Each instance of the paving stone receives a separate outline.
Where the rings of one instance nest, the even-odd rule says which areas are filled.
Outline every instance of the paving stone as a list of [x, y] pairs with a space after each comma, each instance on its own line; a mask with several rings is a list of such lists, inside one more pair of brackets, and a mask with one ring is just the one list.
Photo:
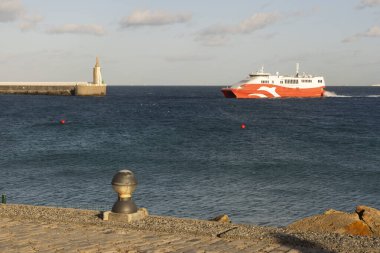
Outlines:
[[292, 249], [287, 252], [288, 253], [303, 253], [303, 252], [297, 249]]
[[[160, 253], [173, 252], [202, 253], [225, 252], [230, 253], [279, 252], [302, 253], [319, 251], [308, 248], [301, 248], [293, 249], [287, 246], [271, 242], [275, 237], [268, 239], [260, 233], [260, 228], [251, 228], [251, 232], [240, 228], [237, 239], [231, 236], [234, 230], [223, 238], [211, 237], [218, 231], [225, 231], [230, 225], [217, 225], [215, 231], [206, 235], [200, 234], [192, 235], [189, 231], [197, 224], [190, 221], [180, 221], [185, 223], [190, 222], [191, 224], [184, 225], [187, 233], [167, 233], [171, 229], [148, 231], [106, 223], [81, 223], [75, 221], [82, 217], [70, 216], [72, 220], [61, 222], [52, 220], [50, 214], [44, 219], [23, 219], [19, 215], [12, 219], [3, 216], [0, 208], [0, 253], [27, 252], [37, 252], [41, 253], [48, 252], [87, 252], [91, 253], [96, 252]], [[165, 225], [168, 221], [173, 219], [172, 223], [169, 222], [170, 228], [177, 225], [177, 220], [167, 217], [158, 219]], [[211, 225], [206, 224], [205, 229], [213, 229]], [[239, 237], [242, 235], [247, 237]]]

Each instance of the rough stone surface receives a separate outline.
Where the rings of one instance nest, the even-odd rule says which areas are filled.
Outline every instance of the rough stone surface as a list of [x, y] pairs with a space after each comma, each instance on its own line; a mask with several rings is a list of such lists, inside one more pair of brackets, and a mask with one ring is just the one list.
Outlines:
[[15, 94], [38, 95], [49, 95], [70, 96], [74, 95], [81, 96], [106, 96], [106, 85], [94, 85], [86, 83], [67, 82], [17, 82], [13, 83], [11, 82], [7, 83], [3, 82], [0, 85], [0, 94]]
[[380, 238], [341, 235], [339, 234], [307, 232], [296, 232], [280, 228], [261, 227], [249, 225], [222, 223], [209, 221], [156, 216], [149, 216], [145, 219], [131, 223], [116, 221], [102, 221], [100, 211], [18, 205], [0, 205], [0, 252], [119, 252], [226, 252], [230, 253], [239, 252], [299, 252], [306, 253], [310, 252], [329, 253], [337, 252], [374, 253], [380, 253]]
[[125, 214], [113, 213], [112, 211], [108, 211], [104, 212], [103, 213], [102, 217], [104, 221], [116, 221], [129, 222], [127, 223], [138, 221], [143, 219], [147, 217], [148, 216], [148, 212], [146, 208], [141, 208], [135, 213], [129, 214]]
[[210, 219], [210, 221], [214, 221], [224, 223], [231, 223], [231, 221], [228, 215], [224, 214], [223, 214], [221, 215], [220, 215], [214, 218]]
[[18, 85], [12, 85], [0, 84], [0, 94], [17, 94], [40, 95], [58, 95], [62, 96], [63, 95], [70, 96], [75, 94], [75, 83], [64, 84], [60, 85], [56, 85], [53, 83], [50, 85], [43, 85], [42, 82], [40, 86], [37, 82], [36, 84], [21, 83]]
[[332, 209], [330, 209], [324, 212], [324, 214], [328, 215], [329, 214], [333, 214], [340, 213], [340, 214], [344, 213], [344, 212]]
[[359, 216], [369, 227], [374, 236], [380, 237], [380, 210], [366, 206], [357, 206], [356, 208], [356, 212]]
[[318, 232], [321, 233], [334, 233], [355, 235], [368, 236], [372, 236], [373, 234], [367, 224], [361, 220], [357, 214], [352, 214], [341, 212], [328, 212], [327, 214], [317, 215], [300, 220], [293, 223], [288, 226], [288, 229], [296, 231]]
[[78, 84], [75, 88], [75, 95], [80, 96], [105, 96], [106, 94], [106, 85], [94, 85], [82, 84]]

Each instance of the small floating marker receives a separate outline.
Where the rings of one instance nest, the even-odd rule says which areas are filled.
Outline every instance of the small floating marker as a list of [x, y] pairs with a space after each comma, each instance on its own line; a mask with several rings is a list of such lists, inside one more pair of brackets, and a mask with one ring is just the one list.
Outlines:
[[66, 123], [66, 120], [62, 119], [58, 122], [62, 125]]
[[243, 122], [241, 125], [241, 129], [245, 129], [246, 127], [246, 126]]

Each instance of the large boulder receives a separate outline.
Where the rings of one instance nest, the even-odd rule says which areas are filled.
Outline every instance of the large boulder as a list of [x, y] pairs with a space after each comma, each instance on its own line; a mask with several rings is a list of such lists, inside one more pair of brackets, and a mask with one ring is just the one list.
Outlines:
[[367, 236], [374, 236], [369, 226], [363, 221], [360, 218], [356, 213], [351, 213], [353, 214], [333, 210], [329, 210], [323, 214], [305, 218], [295, 222], [291, 224], [287, 227], [290, 231], [303, 232], [333, 233], [345, 234]]
[[373, 208], [366, 206], [357, 206], [356, 208], [356, 212], [361, 220], [362, 220], [368, 225], [374, 236], [380, 237], [380, 211], [374, 208]]

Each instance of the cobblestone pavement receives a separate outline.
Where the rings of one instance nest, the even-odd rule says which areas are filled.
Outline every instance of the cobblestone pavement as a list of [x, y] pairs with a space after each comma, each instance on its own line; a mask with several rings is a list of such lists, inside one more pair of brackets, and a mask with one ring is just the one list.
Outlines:
[[124, 220], [114, 220], [104, 221], [100, 218], [104, 215], [102, 211], [12, 204], [0, 204], [0, 253], [26, 252], [121, 252], [125, 253], [174, 252], [225, 252], [232, 253], [236, 252], [307, 253], [380, 253], [380, 238], [311, 232], [303, 233], [293, 232], [284, 228], [264, 227], [245, 224], [223, 223], [203, 220], [151, 215], [141, 220], [129, 223]]
[[264, 252], [279, 253], [286, 252], [291, 253], [304, 252], [321, 252], [316, 250], [303, 248], [292, 249], [287, 246], [265, 242], [253, 242], [249, 240], [225, 239], [215, 237], [183, 235], [153, 232], [149, 231], [139, 231], [122, 228], [112, 228], [96, 225], [89, 225], [57, 223], [14, 219], [5, 217], [0, 217], [0, 252], [8, 253], [17, 252], [27, 253], [42, 252], [101, 252], [108, 253], [117, 252], [132, 253], [153, 252], [157, 253], [166, 252], [182, 252], [187, 253], [210, 252], [242, 252]]

